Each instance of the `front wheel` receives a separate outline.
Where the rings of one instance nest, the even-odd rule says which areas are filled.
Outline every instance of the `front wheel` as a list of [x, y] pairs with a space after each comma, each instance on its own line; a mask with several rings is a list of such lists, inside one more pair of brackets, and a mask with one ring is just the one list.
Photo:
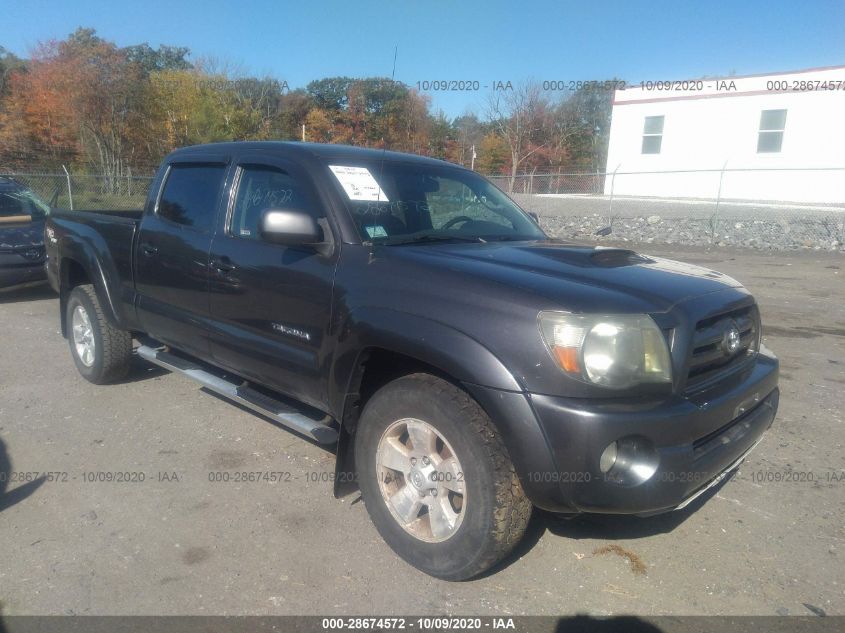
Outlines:
[[523, 536], [533, 507], [525, 495], [502, 440], [486, 414], [468, 394], [445, 380], [426, 374], [415, 374], [394, 380], [374, 394], [364, 408], [355, 437], [355, 457], [363, 500], [378, 531], [391, 548], [408, 563], [433, 576], [448, 580], [464, 580], [484, 572], [508, 554]]
[[130, 334], [113, 326], [105, 317], [93, 285], [87, 284], [74, 287], [68, 298], [66, 309], [66, 321], [68, 329], [68, 339], [72, 357], [81, 375], [93, 384], [103, 384], [115, 381], [125, 377], [129, 370], [132, 348], [132, 339]]

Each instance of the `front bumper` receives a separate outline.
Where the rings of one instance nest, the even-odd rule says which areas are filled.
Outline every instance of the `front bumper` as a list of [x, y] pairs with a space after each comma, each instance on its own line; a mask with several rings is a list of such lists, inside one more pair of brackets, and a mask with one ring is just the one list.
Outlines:
[[[529, 394], [530, 405], [545, 442], [545, 452], [534, 442], [531, 451], [533, 459], [524, 450], [517, 433], [505, 433], [505, 439], [526, 492], [534, 504], [549, 511], [570, 513], [585, 512], [650, 515], [682, 507], [741, 462], [773, 422], [778, 406], [778, 360], [761, 352], [753, 365], [708, 391], [692, 396], [675, 396], [662, 402], [621, 402], [613, 400], [588, 400]], [[641, 484], [624, 483], [602, 474], [598, 464], [601, 454], [611, 442], [632, 436], [643, 440], [653, 448], [656, 471]], [[486, 398], [488, 405], [495, 406], [498, 399]], [[498, 402], [509, 400], [500, 396]]]

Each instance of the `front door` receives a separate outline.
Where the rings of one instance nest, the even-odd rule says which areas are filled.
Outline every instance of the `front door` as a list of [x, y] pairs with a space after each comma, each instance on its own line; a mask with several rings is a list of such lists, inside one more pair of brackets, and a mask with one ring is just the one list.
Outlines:
[[324, 406], [326, 398], [326, 368], [330, 360], [327, 338], [331, 313], [332, 289], [337, 252], [321, 253], [310, 247], [288, 247], [263, 241], [259, 233], [259, 222], [264, 212], [270, 209], [290, 209], [312, 213], [326, 232], [330, 230], [310, 179], [294, 164], [259, 155], [240, 157], [234, 177], [234, 188], [227, 213], [212, 243], [210, 257], [212, 276], [209, 286], [210, 311], [213, 323], [211, 346], [214, 362], [247, 378], [319, 408]]

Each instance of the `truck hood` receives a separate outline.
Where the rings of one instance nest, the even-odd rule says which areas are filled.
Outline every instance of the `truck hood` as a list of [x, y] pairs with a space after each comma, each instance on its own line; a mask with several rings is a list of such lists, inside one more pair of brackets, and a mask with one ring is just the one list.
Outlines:
[[425, 264], [445, 267], [455, 273], [464, 273], [523, 288], [566, 306], [573, 298], [573, 284], [594, 291], [583, 294], [595, 297], [595, 290], [604, 290], [607, 294], [634, 298], [649, 311], [661, 312], [686, 299], [741, 286], [737, 281], [721, 273], [701, 267], [665, 259], [637, 254], [631, 250], [568, 244], [553, 240], [540, 242], [508, 242], [411, 245], [389, 247], [392, 256], [407, 257]]

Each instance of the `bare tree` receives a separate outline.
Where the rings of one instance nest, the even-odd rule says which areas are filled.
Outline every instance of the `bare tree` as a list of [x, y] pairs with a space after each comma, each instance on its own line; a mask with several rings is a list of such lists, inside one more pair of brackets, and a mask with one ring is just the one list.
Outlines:
[[527, 82], [516, 86], [513, 90], [496, 90], [489, 96], [487, 104], [487, 116], [498, 133], [506, 140], [511, 156], [511, 170], [508, 191], [512, 193], [517, 171], [524, 162], [536, 153], [543, 151], [549, 147], [551, 140], [550, 130], [549, 103], [536, 82]]

